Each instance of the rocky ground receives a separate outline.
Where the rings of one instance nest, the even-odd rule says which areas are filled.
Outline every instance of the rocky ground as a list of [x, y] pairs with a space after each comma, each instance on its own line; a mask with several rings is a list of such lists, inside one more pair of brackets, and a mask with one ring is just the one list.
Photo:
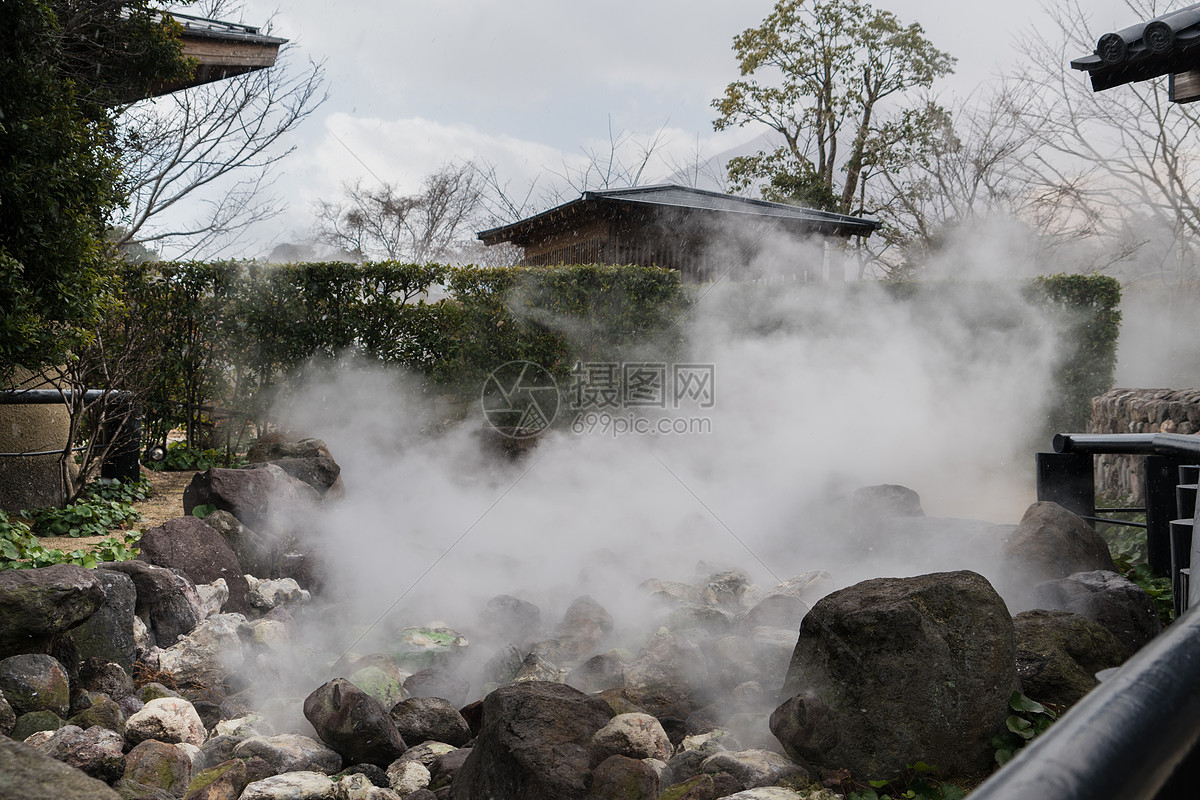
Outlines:
[[[1006, 563], [1034, 607], [1015, 616], [986, 577], [967, 569], [866, 581], [830, 592], [829, 575], [813, 571], [761, 588], [738, 570], [701, 565], [686, 583], [647, 579], [640, 588], [649, 621], [639, 642], [616, 641], [612, 614], [589, 596], [579, 596], [560, 616], [512, 595], [498, 595], [452, 627], [393, 627], [366, 644], [335, 653], [304, 635], [314, 623], [352, 632], [358, 623], [325, 586], [319, 550], [305, 534], [306, 521], [341, 494], [339, 470], [322, 443], [307, 439], [258, 454], [250, 468], [196, 473], [158, 476], [162, 518], [150, 516], [138, 559], [91, 571], [68, 565], [0, 573], [0, 798], [127, 800], [379, 800], [449, 798], [621, 800], [786, 800], [840, 797], [871, 779], [902, 779], [907, 764], [935, 765], [937, 778], [972, 784], [989, 773], [1014, 692], [1066, 706], [1095, 686], [1095, 671], [1119, 664], [1159, 630], [1146, 593], [1116, 574], [1107, 549], [1088, 525], [1052, 503], [1035, 503], [1018, 526], [954, 529], [969, 549]], [[917, 536], [947, 535], [953, 521], [926, 519], [914, 494], [898, 487], [870, 487], [857, 494], [856, 524], [889, 527], [897, 547]], [[201, 503], [219, 508], [203, 520], [183, 514]]]

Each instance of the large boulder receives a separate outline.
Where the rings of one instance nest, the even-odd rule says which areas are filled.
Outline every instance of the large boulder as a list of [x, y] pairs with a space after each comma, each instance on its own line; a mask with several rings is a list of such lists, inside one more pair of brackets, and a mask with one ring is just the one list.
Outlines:
[[820, 600], [803, 620], [782, 693], [788, 699], [771, 714], [770, 729], [790, 756], [821, 768], [848, 768], [853, 774], [884, 778], [898, 777], [908, 765], [923, 760], [952, 775], [980, 775], [992, 762], [991, 738], [1003, 727], [1011, 694], [1018, 689], [1012, 621], [1003, 601], [985, 578], [968, 570], [906, 578], [869, 580], [835, 592]]
[[442, 742], [458, 747], [465, 745], [472, 737], [471, 731], [466, 721], [455, 706], [445, 699], [433, 697], [415, 697], [393, 704], [389, 714], [406, 743], [413, 745], [428, 741]]
[[249, 465], [248, 469], [265, 468], [272, 465], [280, 469], [289, 476], [306, 484], [314, 489], [323, 498], [332, 491], [334, 496], [338, 495], [342, 487], [340, 479], [340, 467], [331, 457], [323, 455], [306, 457], [286, 457]]
[[249, 586], [233, 551], [218, 532], [198, 518], [189, 516], [173, 519], [144, 533], [139, 543], [140, 551], [138, 559], [162, 567], [179, 570], [194, 584], [208, 584], [223, 578], [230, 592], [225, 609], [238, 613], [250, 613], [248, 598]]
[[648, 714], [634, 712], [621, 714], [614, 717], [593, 736], [593, 746], [606, 755], [620, 755], [635, 759], [654, 758], [665, 762], [671, 758], [673, 747], [659, 720]]
[[315, 690], [305, 699], [303, 707], [304, 714], [322, 741], [339, 754], [349, 763], [368, 763], [386, 767], [403, 754], [407, 746], [385, 708], [375, 699], [344, 678], [335, 678]]
[[249, 784], [272, 776], [272, 767], [261, 759], [255, 758], [244, 759], [238, 758], [225, 761], [198, 772], [193, 778], [183, 796], [184, 800], [238, 800], [244, 790]]
[[115, 732], [98, 726], [86, 730], [74, 725], [68, 725], [55, 731], [36, 734], [28, 738], [25, 743], [58, 760], [71, 765], [98, 779], [110, 782], [120, 778], [125, 771], [124, 738]]
[[216, 614], [198, 625], [188, 634], [182, 637], [171, 646], [157, 653], [158, 669], [168, 674], [176, 683], [189, 683], [213, 687], [221, 685], [228, 675], [242, 666], [246, 658], [243, 642], [252, 636], [252, 630], [242, 614]]
[[1097, 685], [1096, 673], [1107, 668], [1119, 666], [1128, 656], [1127, 648], [1104, 627], [1090, 619], [1070, 612], [1053, 610], [1032, 610], [1017, 615], [1014, 619], [1017, 654], [1017, 667], [1024, 694], [1038, 702], [1071, 705]]
[[96, 569], [95, 574], [101, 581], [105, 594], [105, 601], [96, 613], [66, 634], [81, 661], [91, 658], [100, 658], [104, 661], [118, 664], [126, 670], [131, 669], [136, 657], [136, 651], [133, 629], [137, 594], [134, 582], [128, 575], [107, 569]]
[[205, 617], [203, 603], [192, 581], [179, 572], [139, 560], [131, 560], [107, 565], [107, 569], [128, 575], [133, 581], [136, 591], [135, 614], [145, 621], [153, 645], [164, 648], [171, 646], [181, 637], [189, 633]]
[[160, 789], [176, 797], [182, 796], [193, 777], [194, 765], [190, 756], [182, 749], [174, 744], [150, 739], [141, 742], [132, 748], [127, 755], [123, 778], [135, 783]]
[[11, 570], [0, 572], [0, 657], [31, 652], [46, 652], [54, 637], [84, 622], [102, 606], [105, 596], [102, 581], [94, 572], [77, 566], [65, 564], [26, 570]]
[[298, 734], [280, 734], [275, 736], [252, 736], [238, 743], [232, 750], [233, 757], [241, 759], [257, 757], [269, 764], [277, 774], [298, 771], [309, 771], [333, 774], [342, 769], [343, 759], [337, 753], [317, 740]]
[[490, 797], [496, 800], [516, 800], [536, 797], [555, 798], [559, 800], [585, 800], [589, 791], [592, 737], [611, 719], [611, 712], [604, 702], [563, 684], [540, 682], [524, 682], [501, 687], [486, 697], [483, 706], [483, 724], [475, 745], [451, 785], [450, 797], [456, 800]]
[[1115, 572], [1093, 571], [1073, 574], [1065, 578], [1044, 582], [1033, 588], [1032, 601], [1035, 607], [1073, 612], [1099, 623], [1120, 640], [1130, 654], [1134, 653], [1162, 631], [1162, 624], [1156, 612], [1153, 600], [1141, 587]]
[[1019, 573], [1027, 586], [1084, 572], [1098, 570], [1117, 571], [1105, 541], [1081, 518], [1053, 502], [1041, 501], [1029, 506], [1018, 526], [1007, 537], [1003, 544], [1003, 551], [1011, 569]]
[[151, 739], [170, 744], [183, 743], [199, 746], [203, 745], [207, 735], [206, 730], [196, 709], [188, 700], [175, 697], [162, 697], [148, 701], [142, 708], [127, 719], [125, 736], [128, 742], [135, 745]]
[[27, 800], [121, 800], [120, 796], [103, 782], [28, 745], [0, 737], [0, 798]]
[[223, 469], [215, 468], [196, 474], [185, 490], [183, 500], [185, 513], [190, 515], [197, 506], [210, 505], [230, 513], [246, 526], [255, 531], [266, 531], [275, 534], [303, 524], [321, 502], [320, 494], [309, 485], [290, 476], [276, 465], [265, 465], [254, 469]]
[[38, 711], [51, 711], [62, 719], [68, 716], [70, 701], [70, 686], [67, 672], [60, 662], [51, 656], [42, 654], [21, 654], [0, 660], [0, 690], [17, 715]]

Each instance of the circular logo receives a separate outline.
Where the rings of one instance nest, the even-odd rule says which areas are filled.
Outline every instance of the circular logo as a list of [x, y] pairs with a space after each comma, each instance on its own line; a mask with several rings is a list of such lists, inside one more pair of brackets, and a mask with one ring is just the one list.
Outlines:
[[526, 361], [510, 361], [493, 370], [484, 382], [481, 399], [485, 418], [496, 431], [511, 438], [521, 439], [535, 436], [548, 428], [557, 416], [560, 400], [558, 387], [552, 375], [540, 365]]

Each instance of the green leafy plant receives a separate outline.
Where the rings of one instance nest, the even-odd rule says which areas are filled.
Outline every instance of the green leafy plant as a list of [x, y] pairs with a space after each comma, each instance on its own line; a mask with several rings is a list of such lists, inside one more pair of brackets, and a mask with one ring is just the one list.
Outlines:
[[35, 535], [29, 525], [20, 520], [11, 520], [6, 513], [0, 510], [0, 570], [36, 568], [58, 564], [73, 564], [91, 569], [102, 563], [129, 560], [136, 557], [139, 551], [136, 545], [141, 536], [139, 531], [125, 532], [102, 540], [90, 551], [77, 550], [67, 551], [44, 547]]
[[217, 506], [214, 504], [202, 504], [194, 507], [191, 513], [192, 516], [202, 519], [217, 510]]
[[140, 520], [142, 515], [129, 503], [116, 500], [98, 500], [81, 500], [61, 508], [50, 508], [22, 511], [20, 515], [30, 520], [33, 533], [38, 536], [57, 536], [86, 537], [102, 535], [112, 530], [126, 527]]
[[82, 497], [88, 500], [115, 501], [125, 503], [133, 503], [145, 500], [152, 496], [154, 491], [148, 479], [140, 477], [136, 482], [129, 482], [116, 479], [99, 479], [91, 483], [85, 488]]
[[[1175, 614], [1172, 584], [1170, 578], [1155, 575], [1148, 564], [1148, 549], [1145, 530], [1137, 527], [1101, 524], [1097, 531], [1106, 542], [1118, 572], [1144, 590], [1152, 599], [1156, 613], [1164, 626], [1170, 624], [1174, 619]], [[1116, 516], [1132, 521], [1145, 522], [1145, 513], [1125, 513]]]
[[852, 780], [848, 774], [844, 775], [840, 788], [847, 800], [961, 800], [966, 794], [956, 785], [939, 780], [936, 776], [938, 768], [919, 760], [914, 764], [907, 765], [904, 774], [897, 778], [889, 780], [868, 780], [865, 785]]
[[1004, 731], [993, 737], [991, 744], [995, 751], [995, 759], [998, 765], [1006, 764], [1022, 748], [1039, 735], [1049, 728], [1058, 717], [1056, 712], [1018, 692], [1014, 692], [1009, 701], [1010, 708], [1013, 712], [1006, 720]]
[[180, 471], [205, 470], [217, 467], [226, 467], [235, 468], [247, 464], [243, 455], [227, 456], [225, 452], [217, 449], [201, 449], [190, 447], [183, 442], [176, 441], [168, 444], [165, 458], [160, 462], [147, 462], [146, 467], [158, 471]]

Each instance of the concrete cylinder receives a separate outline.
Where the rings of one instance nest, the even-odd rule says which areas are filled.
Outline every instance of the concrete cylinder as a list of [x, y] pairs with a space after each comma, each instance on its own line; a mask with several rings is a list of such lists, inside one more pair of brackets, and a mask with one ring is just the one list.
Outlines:
[[[39, 405], [0, 405], [0, 454], [57, 451], [51, 455], [10, 457], [0, 457], [0, 508], [8, 512], [61, 505], [65, 500], [60, 471], [61, 450], [66, 446], [70, 427], [68, 408], [65, 404]], [[55, 384], [31, 373], [18, 371], [11, 384], [0, 389], [53, 389]], [[72, 477], [78, 474], [78, 468], [71, 458], [69, 467]]]

